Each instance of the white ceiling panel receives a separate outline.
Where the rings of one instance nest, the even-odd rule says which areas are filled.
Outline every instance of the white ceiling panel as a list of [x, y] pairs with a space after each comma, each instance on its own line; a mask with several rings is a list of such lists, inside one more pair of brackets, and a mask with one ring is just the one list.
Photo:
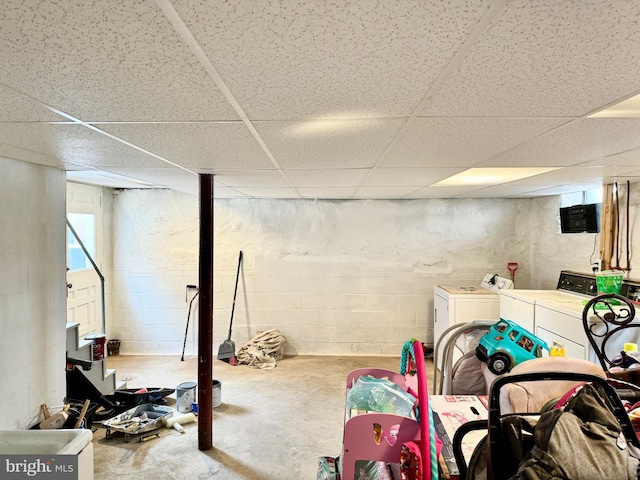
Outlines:
[[637, 148], [620, 153], [598, 158], [598, 159], [586, 162], [580, 164], [580, 166], [590, 167], [591, 166], [640, 166], [640, 148]]
[[354, 197], [357, 189], [356, 187], [330, 187], [312, 188], [302, 187], [297, 189], [304, 198], [313, 199], [321, 198], [326, 199], [349, 199]]
[[636, 65], [640, 65], [640, 30], [638, 26], [638, 3], [633, 1], [605, 0], [510, 0], [492, 21], [464, 59], [444, 82], [441, 89], [421, 113], [426, 115], [499, 116], [582, 116], [640, 90], [638, 82]]
[[109, 169], [110, 172], [125, 176], [131, 179], [138, 180], [143, 180], [165, 188], [174, 188], [192, 193], [199, 193], [199, 179], [198, 175], [175, 167], [167, 166], [163, 168], [141, 168], [119, 167], [113, 167]]
[[522, 166], [552, 166], [562, 167], [570, 166], [593, 160], [602, 159], [608, 164], [605, 157], [632, 149], [640, 146], [640, 118], [619, 118], [615, 119], [607, 118], [589, 118], [576, 120], [541, 137], [532, 140], [483, 162], [476, 166], [489, 167]]
[[416, 190], [416, 187], [388, 186], [381, 187], [361, 187], [357, 192], [354, 198], [381, 198], [398, 199], [407, 197]]
[[[83, 2], [75, 0], [4, 0], [0, 6], [0, 156], [75, 171], [95, 171], [93, 176], [115, 186], [120, 173], [124, 189], [134, 180], [198, 194], [198, 173], [214, 174], [219, 198], [448, 198], [477, 196], [532, 197], [586, 189], [613, 179], [634, 178], [640, 167], [640, 118], [585, 118], [589, 114], [640, 92], [640, 2], [621, 0], [465, 0], [430, 2], [415, 0], [369, 0], [320, 2], [313, 0], [154, 0]], [[458, 187], [430, 186], [470, 167], [560, 167], [557, 172], [514, 183]]]
[[80, 2], [68, 0], [50, 0], [45, 2], [29, 0], [2, 0], [0, 20], [0, 82], [85, 121], [174, 121], [183, 120], [238, 119], [237, 115], [156, 4], [150, 1], [114, 1]]
[[244, 194], [249, 197], [260, 198], [301, 198], [301, 196], [294, 188], [285, 188], [253, 187], [237, 187], [237, 191]]
[[78, 124], [24, 123], [0, 123], [0, 142], [9, 144], [17, 147], [60, 159], [78, 166], [103, 167], [116, 166], [139, 166], [143, 167], [162, 166], [162, 161], [139, 150], [100, 133]]
[[408, 167], [469, 167], [533, 138], [570, 120], [566, 118], [542, 119], [473, 118], [417, 118], [407, 129], [380, 163], [381, 167], [399, 166]]
[[364, 183], [364, 186], [368, 186], [372, 187], [377, 186], [410, 186], [419, 187], [432, 184], [461, 172], [464, 168], [378, 168], [373, 170]]
[[286, 174], [296, 187], [357, 187], [367, 174], [368, 169], [337, 169], [335, 170], [285, 170]]
[[197, 0], [173, 0], [173, 5], [209, 58], [252, 120], [281, 120], [335, 117], [363, 118], [381, 116], [408, 116], [413, 112], [427, 90], [460, 47], [486, 8], [487, 0], [464, 0], [453, 2], [420, 2], [413, 0], [319, 2], [315, 0], [285, 0], [270, 2], [250, 0], [236, 0], [221, 2], [204, 2]]
[[290, 184], [280, 171], [274, 170], [253, 170], [241, 171], [237, 170], [225, 171], [224, 170], [214, 174], [216, 182], [229, 187], [250, 187], [259, 184], [264, 187], [289, 187]]
[[66, 121], [67, 119], [49, 110], [17, 93], [10, 89], [4, 88], [0, 85], [0, 104], [2, 107], [0, 110], [0, 122], [31, 122]]
[[596, 182], [577, 184], [579, 183], [558, 186], [547, 188], [536, 189], [521, 195], [511, 195], [515, 197], [522, 197], [527, 198], [565, 194], [582, 192], [586, 190], [596, 189], [602, 186], [602, 182], [598, 181]]
[[415, 190], [408, 195], [407, 198], [453, 198], [477, 191], [482, 190], [482, 187], [474, 186], [432, 186]]
[[460, 193], [456, 196], [459, 198], [493, 198], [498, 196], [503, 197], [535, 196], [537, 191], [543, 190], [543, 187], [537, 186], [514, 186], [510, 184], [508, 185], [503, 185], [495, 187], [481, 188], [470, 192]]
[[[242, 193], [235, 189], [222, 186], [214, 186], [214, 198], [217, 199], [243, 198], [248, 198], [248, 196]], [[188, 192], [193, 193], [197, 194], [197, 192]]]
[[372, 167], [378, 160], [406, 120], [402, 119], [391, 119], [383, 120], [376, 119], [343, 122], [335, 121], [282, 122], [256, 122], [255, 127], [280, 166], [285, 169], [327, 169]]
[[63, 168], [65, 164], [59, 158], [16, 146], [0, 142], [0, 156], [16, 160], [37, 164]]
[[275, 167], [249, 130], [241, 123], [180, 123], [176, 124], [158, 123], [156, 124], [99, 124], [99, 128], [117, 137], [139, 146], [170, 161], [196, 171], [226, 169], [265, 169]]
[[157, 188], [160, 186], [143, 181], [138, 181], [119, 174], [111, 173], [99, 170], [69, 170], [67, 173], [67, 181], [84, 184], [104, 186], [114, 188]]
[[570, 167], [553, 171], [519, 180], [511, 182], [508, 185], [534, 186], [532, 185], [551, 186], [565, 184], [588, 183], [605, 178], [611, 178], [627, 174], [638, 169], [639, 165], [634, 166], [618, 167], [586, 167], [582, 166], [576, 167]]

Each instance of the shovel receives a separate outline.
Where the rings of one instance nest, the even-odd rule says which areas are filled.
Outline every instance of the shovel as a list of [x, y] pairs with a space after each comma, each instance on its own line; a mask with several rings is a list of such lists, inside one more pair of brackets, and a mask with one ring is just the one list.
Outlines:
[[235, 353], [235, 344], [231, 339], [233, 318], [235, 307], [239, 276], [243, 255], [243, 254], [240, 250], [237, 271], [234, 293], [228, 337], [219, 347], [217, 358], [232, 365], [237, 365], [237, 359]]

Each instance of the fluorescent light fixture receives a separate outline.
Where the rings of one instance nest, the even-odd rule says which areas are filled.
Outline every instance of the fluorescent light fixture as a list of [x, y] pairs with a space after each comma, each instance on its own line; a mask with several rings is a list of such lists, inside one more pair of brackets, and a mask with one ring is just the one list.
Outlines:
[[640, 117], [640, 94], [606, 108], [588, 116], [588, 118], [635, 118]]
[[545, 168], [472, 168], [436, 183], [432, 186], [481, 186], [498, 185], [545, 173], [559, 169], [556, 167], [547, 167]]

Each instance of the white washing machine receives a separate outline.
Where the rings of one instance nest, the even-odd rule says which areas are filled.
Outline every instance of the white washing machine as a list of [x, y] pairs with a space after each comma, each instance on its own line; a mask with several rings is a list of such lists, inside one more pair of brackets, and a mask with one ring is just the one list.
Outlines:
[[[599, 363], [596, 355], [585, 331], [583, 320], [584, 307], [590, 298], [575, 295], [571, 296], [566, 295], [553, 299], [540, 300], [535, 307], [535, 314], [536, 324], [535, 331], [536, 335], [546, 341], [549, 346], [555, 341], [563, 343], [568, 357], [580, 358]], [[605, 353], [610, 360], [623, 350], [624, 343], [629, 342], [640, 344], [640, 328], [630, 328], [616, 333], [607, 343]], [[591, 311], [588, 317], [590, 328], [601, 336], [607, 331], [602, 323]], [[601, 344], [602, 337], [593, 336], [599, 346]], [[638, 323], [638, 320], [633, 320], [632, 323]]]
[[513, 321], [535, 334], [536, 322], [536, 306], [539, 302], [565, 299], [569, 301], [578, 297], [582, 300], [591, 298], [597, 294], [597, 290], [594, 275], [565, 271], [561, 271], [556, 290], [539, 290], [513, 289], [500, 292], [500, 317]]
[[500, 317], [500, 305], [499, 292], [513, 288], [513, 282], [509, 279], [497, 275], [486, 274], [479, 286], [434, 286], [434, 347], [437, 343], [446, 329], [455, 324], [459, 324], [477, 320], [489, 320], [494, 319], [498, 321]]
[[[584, 330], [582, 316], [586, 303], [597, 295], [596, 275], [565, 271], [561, 271], [556, 290], [513, 290], [501, 292], [500, 314], [502, 318], [510, 319], [523, 326], [545, 341], [550, 347], [555, 340], [563, 343], [568, 357], [585, 359], [598, 363], [596, 356]], [[629, 329], [615, 337], [607, 346], [607, 354], [611, 359], [621, 350], [624, 342], [640, 342], [640, 329]], [[621, 294], [630, 298], [637, 289], [633, 282], [625, 280]], [[590, 316], [590, 323], [596, 322], [597, 318]]]

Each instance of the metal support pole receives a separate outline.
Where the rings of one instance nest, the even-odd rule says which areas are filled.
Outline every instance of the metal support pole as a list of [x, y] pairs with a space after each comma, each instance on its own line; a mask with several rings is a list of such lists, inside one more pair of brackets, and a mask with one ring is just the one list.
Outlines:
[[199, 174], [200, 190], [199, 263], [199, 283], [200, 289], [198, 355], [198, 442], [199, 450], [204, 451], [212, 448], [212, 438], [213, 422], [212, 406], [213, 374], [212, 370], [213, 356], [213, 280], [214, 276], [213, 267], [214, 250], [213, 221], [214, 186], [214, 176], [209, 174]]

